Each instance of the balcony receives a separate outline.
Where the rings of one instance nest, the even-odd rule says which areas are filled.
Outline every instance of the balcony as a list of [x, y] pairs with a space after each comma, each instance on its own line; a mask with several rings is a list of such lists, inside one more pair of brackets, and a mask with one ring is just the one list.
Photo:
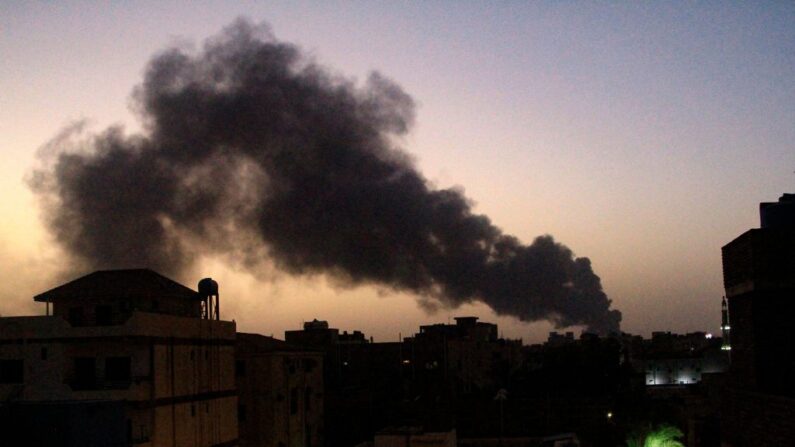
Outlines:
[[142, 376], [125, 379], [112, 379], [86, 378], [74, 379], [68, 382], [68, 384], [73, 391], [88, 391], [111, 390], [128, 390], [134, 383], [136, 385], [149, 380], [149, 376]]

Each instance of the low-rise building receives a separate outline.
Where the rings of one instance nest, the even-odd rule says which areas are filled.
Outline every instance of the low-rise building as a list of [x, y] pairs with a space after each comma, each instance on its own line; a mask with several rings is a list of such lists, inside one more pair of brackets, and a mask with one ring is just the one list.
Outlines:
[[323, 352], [297, 346], [273, 338], [255, 334], [237, 333], [236, 380], [239, 397], [238, 415], [241, 447], [313, 447], [322, 446], [324, 441], [324, 409]]

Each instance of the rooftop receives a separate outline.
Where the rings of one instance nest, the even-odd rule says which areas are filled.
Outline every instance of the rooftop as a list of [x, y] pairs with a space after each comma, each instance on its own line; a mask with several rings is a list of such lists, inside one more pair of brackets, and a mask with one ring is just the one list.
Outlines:
[[316, 352], [316, 349], [295, 345], [270, 337], [258, 334], [244, 333], [237, 333], [237, 344], [244, 352], [253, 353], [282, 352]]
[[57, 300], [75, 298], [113, 298], [117, 299], [150, 297], [157, 298], [172, 298], [192, 300], [197, 299], [197, 292], [158, 273], [148, 269], [130, 269], [128, 270], [106, 270], [94, 272], [34, 296], [34, 301], [41, 302], [52, 302]]

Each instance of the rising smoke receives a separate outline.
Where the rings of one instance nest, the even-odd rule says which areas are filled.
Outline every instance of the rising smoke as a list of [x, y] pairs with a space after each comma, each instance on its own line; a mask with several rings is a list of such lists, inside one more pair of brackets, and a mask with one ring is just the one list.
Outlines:
[[587, 258], [575, 258], [568, 248], [543, 235], [527, 246], [494, 226], [486, 216], [474, 214], [466, 197], [457, 189], [434, 189], [397, 145], [410, 128], [414, 117], [414, 100], [397, 85], [375, 72], [362, 87], [336, 75], [304, 56], [296, 46], [276, 40], [266, 28], [240, 20], [206, 43], [198, 54], [172, 48], [153, 57], [141, 84], [132, 97], [145, 129], [142, 135], [128, 136], [115, 127], [75, 143], [70, 129], [48, 144], [41, 167], [33, 173], [31, 185], [41, 200], [49, 230], [82, 268], [120, 268], [144, 265], [174, 276], [187, 270], [198, 255], [231, 256], [253, 271], [266, 261], [291, 274], [325, 273], [350, 284], [375, 284], [416, 294], [423, 302], [454, 307], [465, 302], [482, 301], [500, 314], [512, 315], [524, 321], [547, 319], [559, 326], [582, 325], [601, 333], [618, 329], [621, 313], [613, 310]]

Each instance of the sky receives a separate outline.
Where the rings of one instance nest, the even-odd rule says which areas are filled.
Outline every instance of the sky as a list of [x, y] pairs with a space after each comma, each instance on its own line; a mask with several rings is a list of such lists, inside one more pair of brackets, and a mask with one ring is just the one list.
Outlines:
[[[167, 47], [196, 48], [240, 16], [268, 24], [277, 38], [297, 45], [335, 73], [362, 83], [373, 69], [400, 85], [417, 103], [415, 126], [400, 145], [414, 157], [418, 168], [436, 187], [461, 187], [476, 209], [505, 231], [527, 242], [548, 233], [591, 262], [615, 308], [623, 312], [622, 330], [645, 335], [657, 330], [718, 332], [722, 291], [720, 248], [747, 229], [758, 227], [758, 204], [795, 190], [795, 5], [791, 2], [656, 2], [142, 2], [11, 2], [0, 5], [0, 226], [0, 315], [42, 314], [31, 297], [60, 283], [64, 256], [41, 222], [40, 207], [27, 182], [39, 162], [36, 151], [66, 126], [84, 119], [95, 132], [120, 123], [129, 134], [142, 131], [130, 98], [150, 58]], [[378, 341], [390, 341], [417, 331], [418, 326], [469, 314], [499, 324], [503, 335], [531, 342], [543, 340], [553, 326], [544, 322], [528, 324], [496, 314], [484, 305], [468, 305], [427, 314], [412, 295], [367, 286], [345, 287], [322, 275], [291, 277], [273, 271], [256, 276], [207, 257], [194, 275], [177, 279], [192, 287], [204, 275], [220, 282], [222, 317], [236, 320], [239, 330], [278, 335], [316, 317], [344, 330], [361, 330]]]

